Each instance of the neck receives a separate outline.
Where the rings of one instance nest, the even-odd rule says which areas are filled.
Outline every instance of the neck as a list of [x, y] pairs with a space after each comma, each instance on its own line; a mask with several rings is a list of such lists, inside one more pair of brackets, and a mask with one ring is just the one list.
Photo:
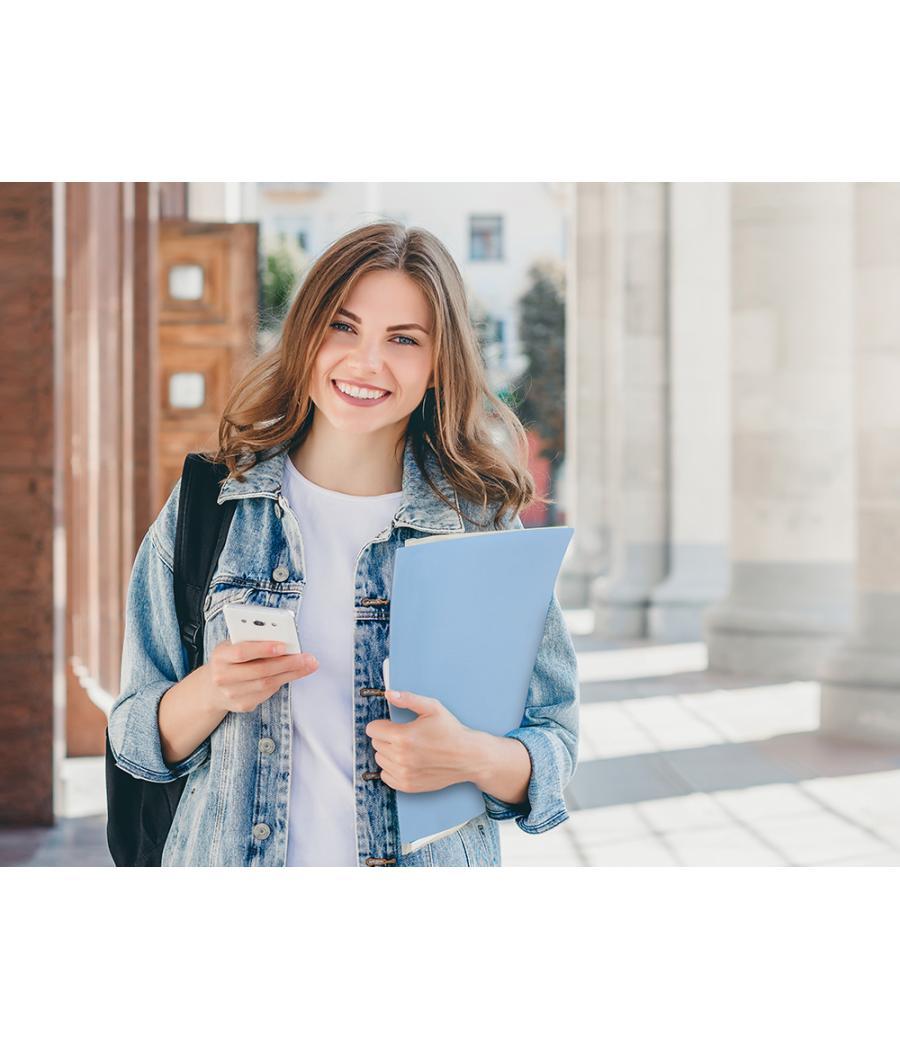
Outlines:
[[310, 429], [302, 443], [291, 455], [292, 462], [308, 480], [324, 488], [350, 495], [367, 496], [379, 495], [400, 491], [402, 487], [402, 464], [403, 446], [399, 445], [399, 453], [394, 453], [401, 433], [405, 433], [406, 421], [401, 421], [398, 426], [385, 427], [373, 433], [355, 434], [335, 430], [321, 412], [315, 411]]

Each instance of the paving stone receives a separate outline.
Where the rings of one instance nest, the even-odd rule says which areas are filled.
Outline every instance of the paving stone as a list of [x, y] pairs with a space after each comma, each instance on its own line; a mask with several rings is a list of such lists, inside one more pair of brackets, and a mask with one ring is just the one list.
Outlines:
[[501, 850], [501, 858], [504, 866], [582, 866], [583, 862], [566, 827], [568, 821], [546, 832], [532, 836], [515, 826], [505, 827], [512, 822], [503, 822], [500, 832]]
[[663, 837], [682, 864], [692, 866], [754, 866], [758, 865], [781, 866], [785, 864], [784, 858], [776, 851], [763, 844], [749, 832], [737, 826], [724, 826], [715, 828], [668, 832]]
[[880, 772], [894, 770], [900, 767], [900, 754], [895, 750], [868, 744], [847, 741], [840, 742], [813, 732], [774, 734], [768, 739], [760, 740], [757, 745], [761, 751], [790, 771], [795, 779], [806, 779]]
[[661, 757], [654, 755], [640, 755], [589, 761], [579, 764], [567, 791], [579, 809], [643, 801], [688, 793], [691, 789], [676, 776]]
[[731, 817], [743, 821], [768, 816], [787, 816], [791, 815], [824, 812], [822, 804], [799, 786], [792, 784], [767, 784], [714, 792], [712, 796]]
[[761, 784], [790, 782], [794, 778], [784, 766], [770, 759], [753, 744], [725, 743], [707, 747], [666, 752], [662, 758], [672, 771], [694, 790], [706, 792], [755, 786]]
[[852, 775], [815, 777], [802, 782], [805, 790], [831, 808], [848, 817], [866, 825], [890, 824], [900, 820], [900, 769]]
[[862, 867], [875, 866], [900, 866], [900, 850], [890, 850], [870, 855], [827, 862], [827, 866], [858, 866]]
[[698, 717], [674, 697], [657, 697], [651, 699], [627, 700], [621, 706], [631, 718], [652, 740], [654, 750], [665, 750], [682, 749], [720, 743], [726, 740], [721, 733]]
[[764, 739], [781, 734], [813, 731], [818, 727], [820, 690], [817, 683], [804, 682], [739, 687], [729, 690], [717, 690], [701, 694], [684, 694], [681, 698], [686, 707], [718, 729], [726, 739], [735, 742]]
[[571, 813], [568, 822], [570, 833], [581, 847], [607, 842], [636, 839], [652, 835], [652, 830], [634, 805], [619, 805], [581, 810]]
[[617, 706], [591, 705], [580, 710], [579, 729], [579, 762], [590, 761], [598, 758], [651, 753], [657, 750], [654, 740]]
[[678, 797], [661, 799], [638, 803], [635, 808], [654, 832], [684, 831], [726, 826], [733, 823], [727, 812], [715, 802], [714, 798], [704, 793], [693, 793]]
[[815, 865], [874, 854], [891, 847], [871, 834], [841, 818], [827, 813], [785, 816], [766, 816], [752, 821], [752, 827], [763, 839], [788, 858], [793, 864]]
[[657, 839], [650, 837], [623, 842], [611, 842], [585, 846], [588, 863], [592, 866], [677, 866], [677, 861], [670, 851]]

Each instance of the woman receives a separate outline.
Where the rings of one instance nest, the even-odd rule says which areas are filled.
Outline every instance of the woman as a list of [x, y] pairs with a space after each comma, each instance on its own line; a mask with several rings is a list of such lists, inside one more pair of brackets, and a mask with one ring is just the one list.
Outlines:
[[[464, 727], [435, 697], [387, 694], [419, 717], [405, 724], [390, 722], [380, 669], [387, 652], [393, 554], [412, 536], [523, 527], [517, 512], [534, 497], [523, 427], [489, 389], [469, 317], [463, 279], [444, 245], [424, 230], [383, 222], [353, 230], [329, 247], [311, 267], [288, 312], [277, 348], [263, 356], [238, 385], [224, 410], [215, 459], [230, 469], [217, 500], [239, 501], [205, 601], [204, 664], [188, 675], [173, 602], [172, 569], [180, 480], [139, 548], [129, 588], [120, 693], [110, 713], [109, 737], [117, 765], [134, 776], [156, 782], [188, 777], [163, 853], [162, 865], [500, 865], [498, 820], [512, 818], [531, 834], [546, 831], [568, 817], [562, 791], [573, 773], [577, 750], [577, 677], [574, 651], [555, 596], [551, 603], [521, 726], [503, 738]], [[394, 791], [431, 791], [464, 780], [482, 789], [486, 814], [408, 853], [401, 850]], [[230, 644], [221, 609], [229, 602], [294, 608], [303, 655], [275, 655], [264, 642]]]

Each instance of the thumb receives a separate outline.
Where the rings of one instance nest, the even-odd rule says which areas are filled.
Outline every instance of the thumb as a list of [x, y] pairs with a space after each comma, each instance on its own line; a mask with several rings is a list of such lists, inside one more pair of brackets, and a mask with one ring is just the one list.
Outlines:
[[418, 714], [428, 714], [434, 711], [436, 702], [434, 699], [410, 692], [387, 690], [385, 694], [386, 698], [396, 706], [410, 709]]

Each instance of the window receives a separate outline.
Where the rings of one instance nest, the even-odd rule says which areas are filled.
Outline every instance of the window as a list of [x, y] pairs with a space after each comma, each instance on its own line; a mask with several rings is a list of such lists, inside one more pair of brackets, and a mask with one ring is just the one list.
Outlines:
[[470, 219], [470, 259], [479, 261], [488, 260], [499, 260], [503, 258], [502, 249], [503, 217], [496, 215], [492, 216], [486, 215], [476, 216], [472, 215]]
[[170, 299], [185, 301], [197, 301], [203, 298], [204, 284], [204, 271], [202, 266], [195, 264], [176, 264], [168, 269], [168, 293]]
[[180, 409], [199, 409], [205, 404], [205, 378], [202, 373], [194, 372], [179, 372], [169, 375], [169, 407]]

